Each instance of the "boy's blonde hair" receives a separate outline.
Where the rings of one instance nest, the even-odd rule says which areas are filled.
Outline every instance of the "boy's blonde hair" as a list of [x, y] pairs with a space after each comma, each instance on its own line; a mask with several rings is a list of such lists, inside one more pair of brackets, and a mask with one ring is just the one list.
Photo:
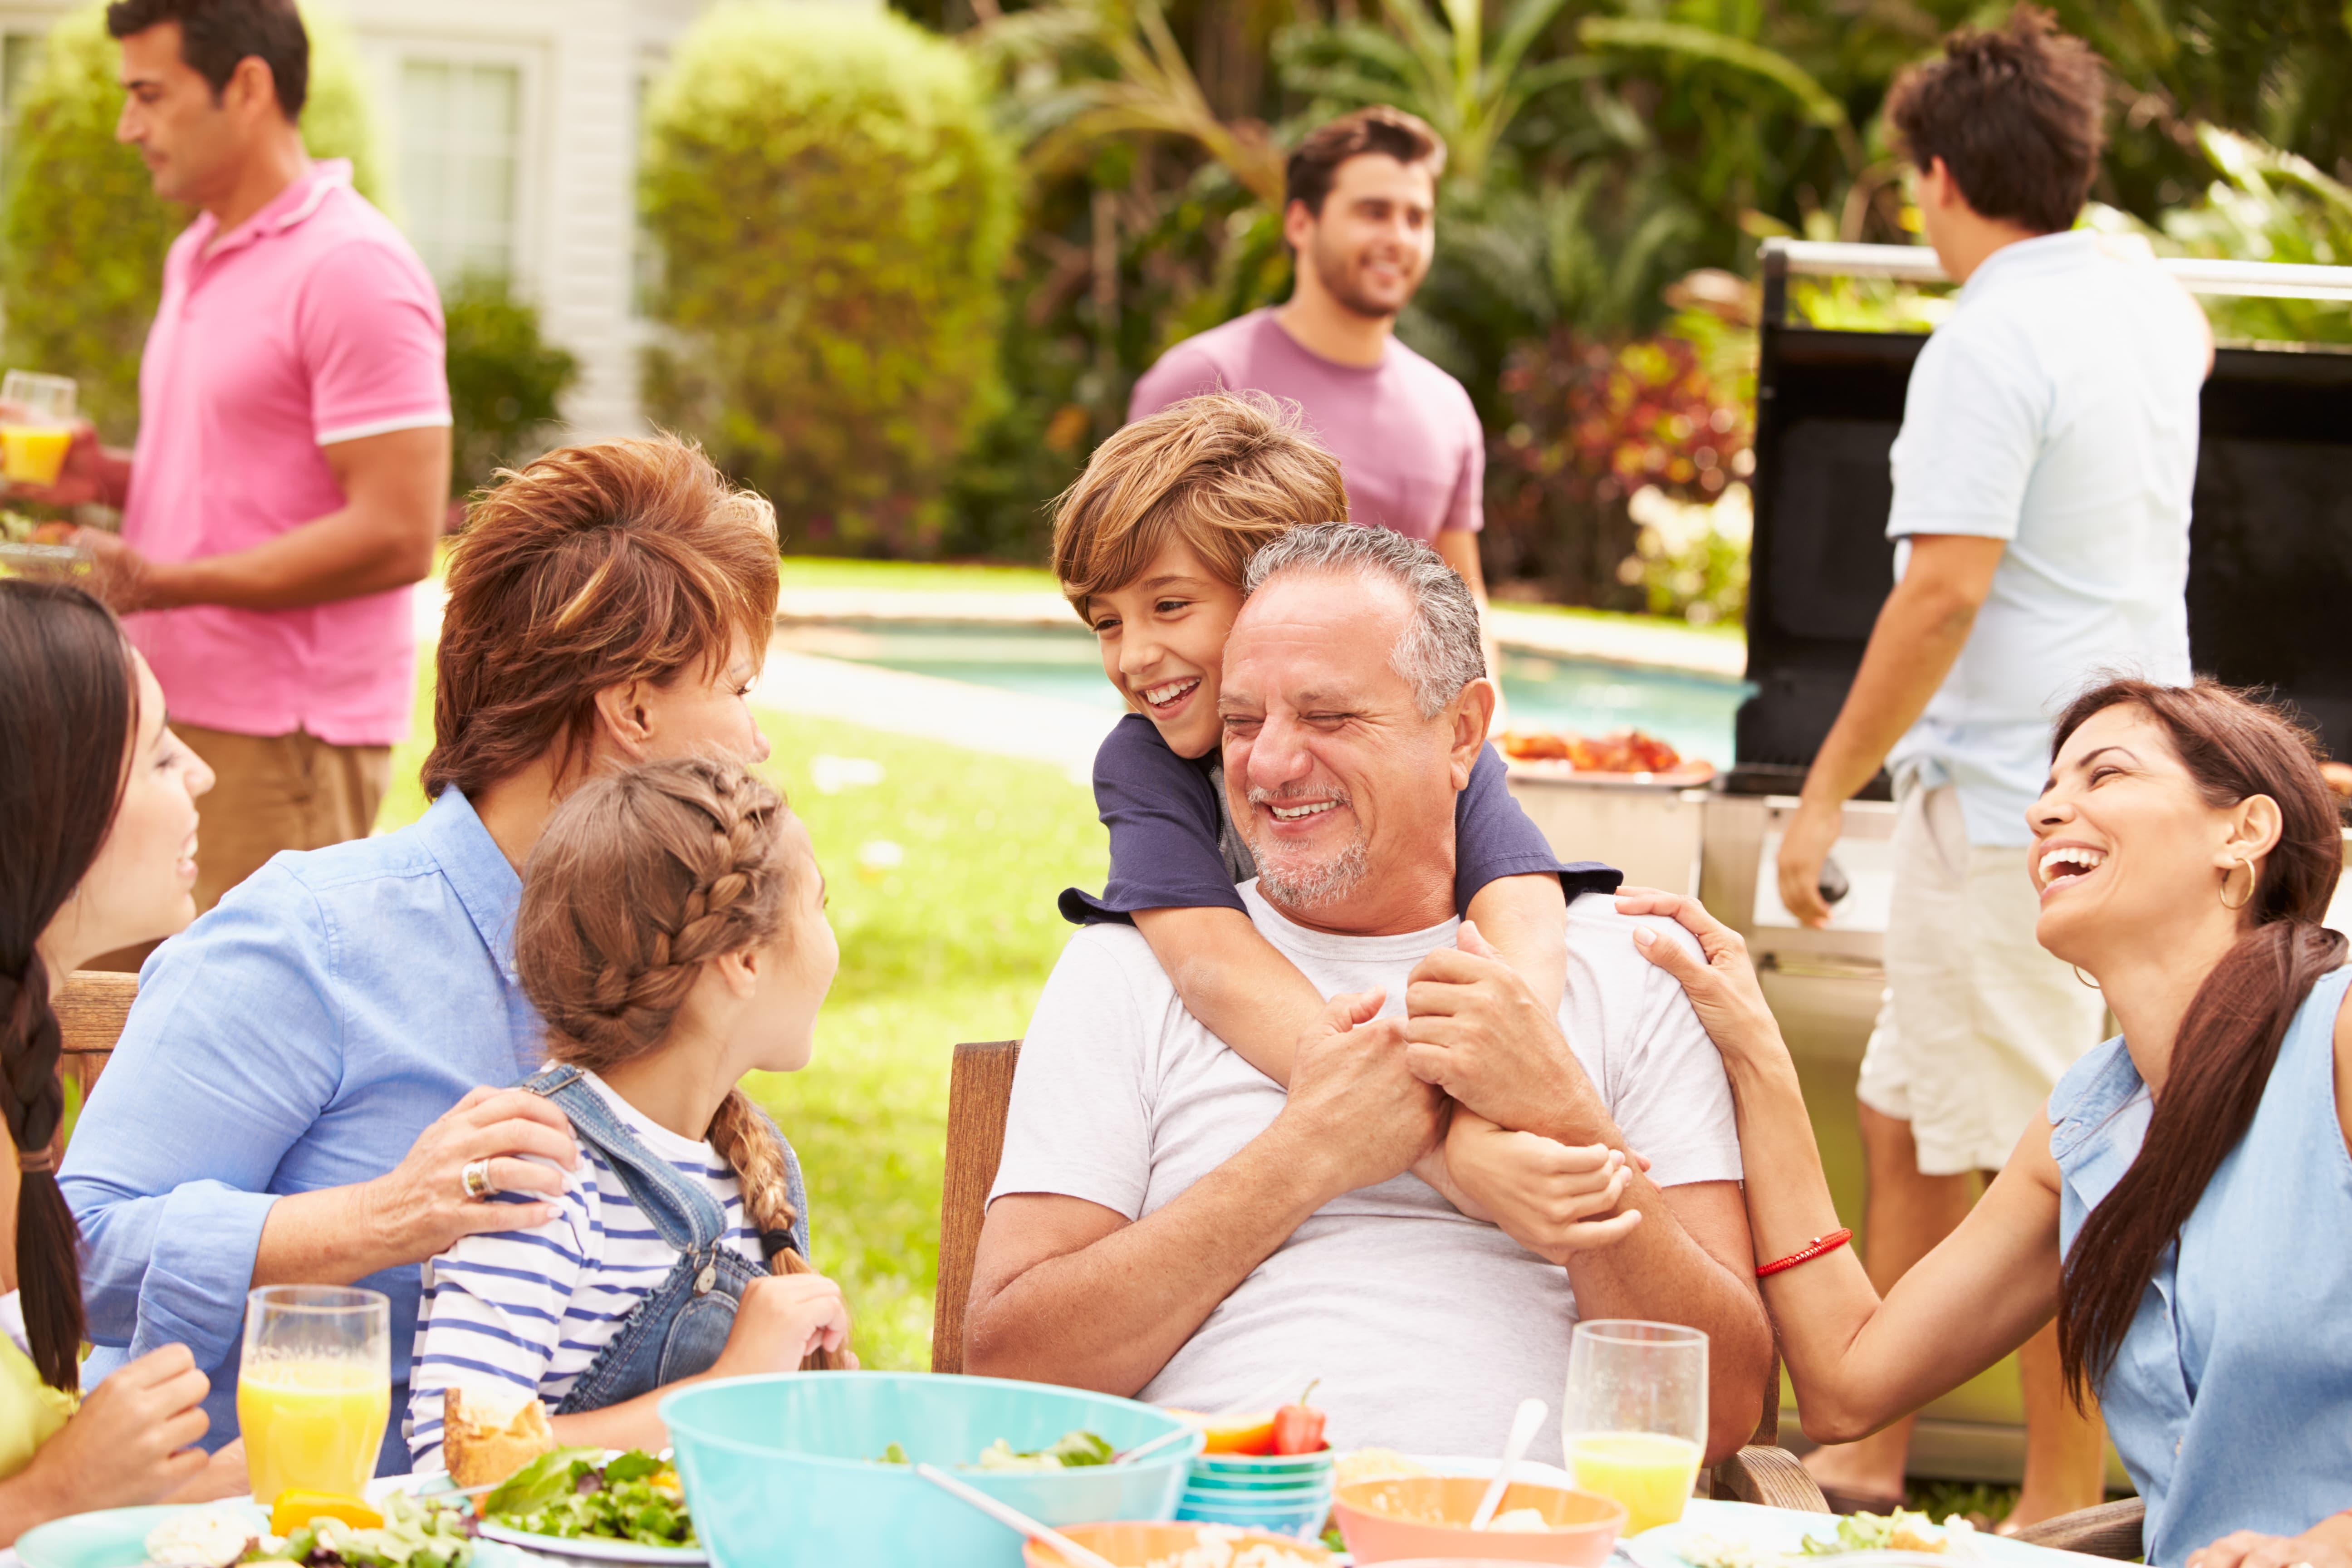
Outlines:
[[[776, 791], [738, 764], [703, 757], [645, 763], [596, 778], [571, 794], [553, 814], [526, 865], [516, 929], [517, 969], [522, 987], [546, 1025], [548, 1058], [597, 1072], [638, 1057], [662, 1044], [707, 961], [772, 942], [783, 923], [792, 874], [775, 856], [786, 806]], [[709, 1140], [740, 1177], [746, 1216], [771, 1250], [770, 1269], [777, 1275], [813, 1271], [795, 1248], [774, 1245], [795, 1223], [783, 1156], [767, 1116], [738, 1088], [730, 1091], [710, 1125]]]
[[1189, 398], [1117, 431], [1097, 449], [1083, 474], [1054, 504], [1053, 564], [1055, 574], [1077, 615], [1091, 624], [1090, 599], [1134, 582], [1171, 539], [1184, 542], [1219, 578], [1238, 588], [1255, 551], [1294, 525], [1347, 520], [1348, 501], [1339, 460], [1305, 434], [1297, 405], [1283, 405], [1265, 394], [1217, 392]]

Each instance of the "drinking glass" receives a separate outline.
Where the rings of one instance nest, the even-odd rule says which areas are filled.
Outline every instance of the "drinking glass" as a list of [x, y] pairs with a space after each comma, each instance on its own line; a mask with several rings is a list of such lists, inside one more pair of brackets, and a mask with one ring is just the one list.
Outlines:
[[274, 1286], [249, 1291], [236, 1402], [255, 1499], [268, 1507], [289, 1489], [361, 1498], [374, 1473], [390, 1414], [390, 1302], [380, 1291], [341, 1287]]
[[56, 483], [72, 440], [78, 384], [72, 378], [11, 369], [0, 380], [0, 471], [8, 481], [48, 485]]
[[1704, 1331], [1680, 1325], [1625, 1320], [1580, 1321], [1573, 1329], [1564, 1403], [1563, 1436], [1567, 1464], [1579, 1488], [1612, 1498], [1628, 1509], [1627, 1536], [1679, 1520], [1694, 1487], [1704, 1452], [1707, 1416], [1707, 1337]]

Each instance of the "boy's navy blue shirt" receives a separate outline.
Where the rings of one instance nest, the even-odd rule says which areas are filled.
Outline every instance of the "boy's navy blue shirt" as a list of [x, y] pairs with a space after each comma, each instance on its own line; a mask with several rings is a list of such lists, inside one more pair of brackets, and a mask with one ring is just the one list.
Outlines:
[[[1222, 907], [1247, 912], [1235, 887], [1256, 871], [1231, 823], [1224, 801], [1220, 753], [1215, 748], [1197, 760], [1179, 757], [1147, 717], [1131, 713], [1122, 718], [1098, 749], [1093, 778], [1098, 815], [1110, 834], [1109, 882], [1099, 899], [1073, 887], [1060, 895], [1059, 910], [1073, 924], [1109, 921], [1129, 923], [1137, 909]], [[1504, 760], [1490, 743], [1483, 748], [1467, 785], [1456, 797], [1456, 911], [1465, 911], [1475, 894], [1490, 881], [1519, 874], [1557, 873], [1570, 902], [1584, 892], [1612, 892], [1623, 880], [1621, 871], [1599, 862], [1563, 863], [1507, 790]]]

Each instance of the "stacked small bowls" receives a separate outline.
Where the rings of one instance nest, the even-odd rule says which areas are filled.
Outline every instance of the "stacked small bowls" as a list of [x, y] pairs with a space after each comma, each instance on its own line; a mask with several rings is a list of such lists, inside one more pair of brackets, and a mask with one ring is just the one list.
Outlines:
[[1301, 1539], [1318, 1537], [1330, 1508], [1334, 1488], [1333, 1452], [1328, 1448], [1315, 1453], [1289, 1456], [1203, 1454], [1194, 1458], [1178, 1508], [1177, 1520], [1233, 1525]]

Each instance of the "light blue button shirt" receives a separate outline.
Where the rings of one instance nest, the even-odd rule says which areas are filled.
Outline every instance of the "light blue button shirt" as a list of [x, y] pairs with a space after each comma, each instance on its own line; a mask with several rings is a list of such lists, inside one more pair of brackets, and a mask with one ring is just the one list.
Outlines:
[[1972, 844], [2022, 847], [2031, 840], [2024, 816], [2048, 774], [2051, 719], [2104, 669], [2124, 670], [2170, 685], [2191, 679], [2184, 590], [2207, 341], [2197, 307], [2137, 243], [2079, 230], [2011, 244], [1988, 258], [1960, 291], [1957, 313], [1923, 347], [1909, 381], [1903, 425], [1891, 452], [1895, 495], [1886, 532], [1897, 542], [1896, 577], [1908, 566], [1910, 535], [1958, 534], [2002, 539], [2009, 542], [1963, 651], [1919, 720], [1888, 757], [1898, 782], [1957, 786]]
[[[211, 1378], [209, 1447], [238, 1435], [235, 1399], [244, 1306], [264, 1221], [278, 1196], [367, 1181], [393, 1169], [424, 1130], [474, 1086], [513, 1084], [538, 1065], [541, 1026], [519, 987], [510, 948], [520, 881], [461, 793], [452, 788], [415, 825], [391, 834], [307, 853], [281, 854], [148, 961], [121, 1041], [78, 1122], [58, 1179], [83, 1231], [85, 1297], [93, 1352], [85, 1381], [169, 1342], [184, 1342]], [[419, 1268], [411, 1263], [358, 1281], [392, 1298], [393, 1416], [382, 1458], [387, 1474], [409, 1468], [398, 1427], [418, 1306]]]
[[[2220, 1165], [2150, 1280], [2098, 1395], [2109, 1434], [2147, 1506], [2147, 1562], [2167, 1568], [2237, 1529], [2292, 1537], [2352, 1503], [2352, 1165], [2334, 1096], [2334, 1028], [2352, 973], [2348, 967], [2321, 978], [2290, 1024], [2248, 1132]], [[2142, 1151], [2153, 1103], [2120, 1037], [2085, 1055], [2051, 1095], [2052, 1153], [2061, 1172], [2061, 1247], [2070, 1252], [2090, 1210], [2105, 1198]]]

